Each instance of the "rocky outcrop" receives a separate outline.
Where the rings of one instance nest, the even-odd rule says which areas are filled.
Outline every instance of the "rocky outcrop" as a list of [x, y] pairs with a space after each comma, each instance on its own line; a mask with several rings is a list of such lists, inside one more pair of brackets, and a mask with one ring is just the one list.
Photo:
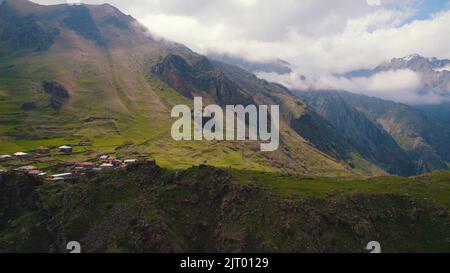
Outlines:
[[81, 243], [83, 252], [362, 252], [369, 241], [378, 240], [383, 242], [383, 252], [435, 252], [448, 251], [448, 230], [450, 223], [448, 209], [406, 194], [388, 194], [354, 193], [341, 195], [332, 191], [325, 197], [309, 196], [288, 198], [273, 194], [250, 172], [244, 184], [240, 173], [240, 182], [228, 171], [205, 166], [195, 167], [186, 171], [174, 172], [161, 169], [153, 163], [141, 163], [125, 171], [86, 176], [72, 184], [41, 185], [36, 179], [26, 176], [9, 175], [0, 180], [2, 213], [0, 231], [0, 252], [33, 250], [39, 252], [66, 252], [65, 245], [68, 241], [76, 240]]
[[253, 103], [252, 97], [243, 90], [220, 71], [214, 67], [206, 57], [195, 55], [189, 57], [185, 57], [175, 54], [170, 54], [152, 68], [151, 72], [156, 75], [165, 82], [184, 96], [191, 98], [195, 96], [202, 96], [209, 97], [220, 105], [238, 105], [236, 104], [248, 105]]

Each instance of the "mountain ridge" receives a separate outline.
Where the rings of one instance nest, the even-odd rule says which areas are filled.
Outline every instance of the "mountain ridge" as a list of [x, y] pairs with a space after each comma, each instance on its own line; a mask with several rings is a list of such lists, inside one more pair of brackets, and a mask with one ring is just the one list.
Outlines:
[[[343, 100], [346, 107], [350, 107], [353, 112], [362, 114], [368, 120], [368, 124], [372, 124], [381, 130], [384, 134], [388, 134], [394, 141], [396, 146], [406, 152], [415, 163], [417, 172], [426, 172], [435, 169], [446, 168], [446, 161], [448, 161], [448, 142], [450, 139], [449, 129], [446, 124], [429, 118], [422, 112], [410, 106], [363, 95], [354, 94], [349, 92], [339, 91], [310, 91], [308, 92], [299, 92], [299, 95], [307, 100], [310, 104], [315, 105], [316, 110], [341, 129], [346, 128], [337, 124], [336, 115], [343, 110], [343, 106], [340, 106], [335, 103], [336, 100]], [[351, 124], [355, 122], [350, 119], [345, 120]], [[326, 104], [320, 105], [325, 100], [329, 100]], [[334, 111], [337, 113], [330, 114], [326, 111]], [[348, 126], [357, 126], [353, 124]]]
[[[414, 54], [401, 58], [394, 58], [370, 69], [365, 69], [352, 71], [339, 75], [350, 79], [355, 78], [362, 77], [366, 78], [371, 77], [379, 73], [390, 72], [394, 72], [400, 70], [409, 70], [415, 73], [420, 79], [420, 83], [422, 86], [415, 91], [417, 95], [424, 96], [435, 96], [440, 99], [434, 104], [438, 104], [450, 100], [450, 60], [445, 59], [431, 58], [426, 58], [418, 54]], [[417, 105], [430, 103], [424, 103], [416, 102]]]

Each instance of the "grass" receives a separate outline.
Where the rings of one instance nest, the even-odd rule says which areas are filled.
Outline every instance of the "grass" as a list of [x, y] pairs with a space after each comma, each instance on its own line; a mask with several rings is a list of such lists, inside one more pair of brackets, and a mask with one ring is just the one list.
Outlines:
[[425, 200], [433, 200], [445, 206], [450, 209], [450, 172], [440, 171], [421, 176], [409, 178], [392, 176], [388, 176], [365, 179], [322, 178], [318, 177], [310, 178], [263, 172], [253, 172], [234, 170], [233, 175], [239, 182], [244, 183], [251, 181], [255, 181], [263, 185], [277, 195], [284, 197], [292, 197], [294, 194], [297, 198], [316, 197], [320, 198], [338, 196], [349, 196], [355, 193], [386, 194], [410, 194]]

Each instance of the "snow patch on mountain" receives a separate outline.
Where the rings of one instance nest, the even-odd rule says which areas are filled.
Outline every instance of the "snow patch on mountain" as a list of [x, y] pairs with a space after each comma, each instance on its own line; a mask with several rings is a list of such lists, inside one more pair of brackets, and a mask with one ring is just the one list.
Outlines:
[[450, 72], [450, 65], [447, 66], [438, 68], [434, 68], [433, 70], [437, 72], [441, 72], [448, 71]]

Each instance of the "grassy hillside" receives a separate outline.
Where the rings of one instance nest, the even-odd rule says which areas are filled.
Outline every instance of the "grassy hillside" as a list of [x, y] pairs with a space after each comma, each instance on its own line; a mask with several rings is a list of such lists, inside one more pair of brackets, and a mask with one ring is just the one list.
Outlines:
[[124, 171], [91, 175], [72, 182], [56, 182], [50, 183], [28, 176], [10, 173], [0, 176], [0, 251], [65, 252], [65, 244], [72, 240], [80, 241], [83, 252], [364, 252], [365, 245], [370, 241], [380, 241], [384, 252], [450, 252], [449, 240], [450, 216], [450, 173], [443, 172], [412, 178], [387, 177], [364, 180], [344, 180], [324, 178], [307, 178], [269, 173], [223, 169], [201, 166], [182, 171], [172, 171], [160, 168], [152, 163], [143, 163]]

